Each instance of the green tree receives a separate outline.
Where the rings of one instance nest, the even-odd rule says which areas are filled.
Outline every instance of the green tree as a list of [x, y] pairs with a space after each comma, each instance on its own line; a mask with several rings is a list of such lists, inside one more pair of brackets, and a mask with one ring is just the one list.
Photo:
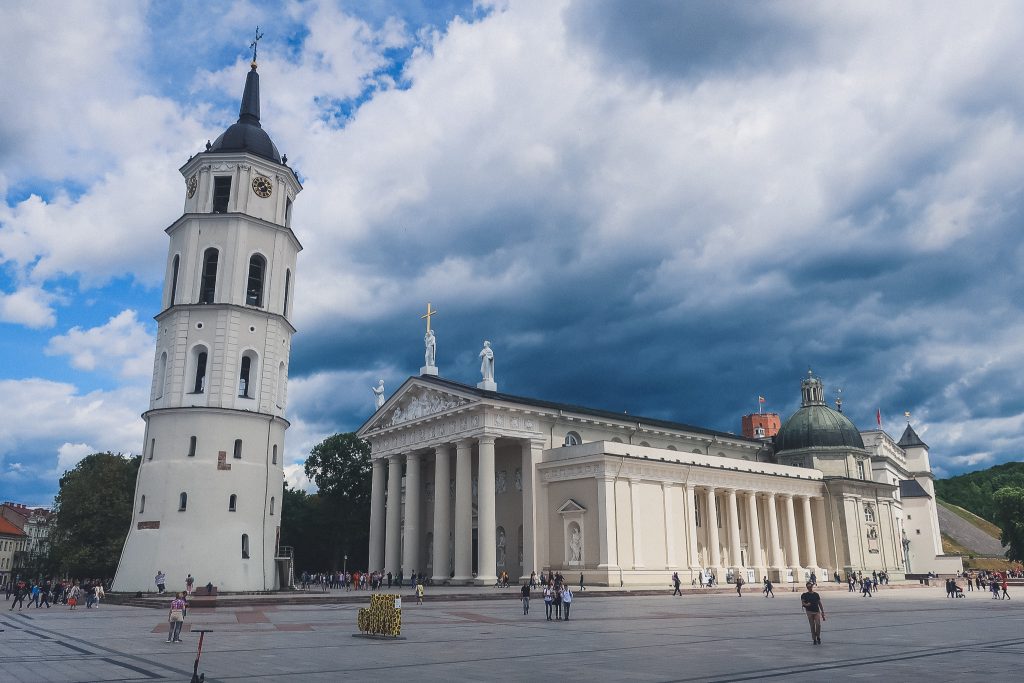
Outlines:
[[1024, 487], [1024, 462], [1009, 462], [986, 469], [936, 481], [935, 487], [938, 498], [959, 506], [996, 524], [994, 495], [995, 491], [1005, 487]]
[[117, 567], [131, 520], [136, 479], [141, 460], [140, 456], [131, 457], [107, 452], [88, 455], [61, 477], [54, 507], [55, 518], [50, 536], [51, 557], [61, 571], [73, 577], [112, 578]]
[[[368, 443], [360, 439], [353, 433], [340, 433], [327, 438], [312, 449], [304, 467], [305, 474], [318, 486], [319, 507], [317, 525], [328, 544], [328, 554], [325, 566], [308, 568], [317, 569], [341, 569], [344, 563], [343, 557], [348, 555], [348, 568], [367, 569], [371, 476], [370, 448]], [[297, 558], [297, 567], [308, 567], [302, 558]]]
[[1007, 558], [1014, 561], [1024, 561], [1024, 487], [1017, 487], [1009, 486], [998, 489], [993, 496], [995, 511], [995, 520], [1001, 531], [1001, 542], [1007, 549]]

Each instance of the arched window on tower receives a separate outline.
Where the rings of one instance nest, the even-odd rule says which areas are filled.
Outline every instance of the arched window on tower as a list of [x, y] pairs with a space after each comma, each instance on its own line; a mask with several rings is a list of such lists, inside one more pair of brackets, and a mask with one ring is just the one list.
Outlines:
[[179, 496], [179, 511], [186, 511], [187, 505], [187, 492], [181, 492]]
[[272, 448], [272, 464], [276, 465], [277, 464], [278, 454], [278, 445], [274, 444]]
[[196, 355], [194, 384], [193, 393], [204, 393], [205, 391], [207, 364], [208, 355], [205, 348], [199, 347]]
[[205, 250], [203, 260], [199, 303], [204, 304], [209, 304], [214, 303], [216, 288], [217, 273], [219, 257], [219, 253], [218, 249], [212, 247]]
[[228, 508], [230, 512], [235, 512], [237, 504], [237, 494], [231, 494], [229, 498], [229, 508]]
[[284, 290], [284, 296], [282, 314], [287, 318], [288, 312], [289, 297], [290, 283], [290, 269], [286, 270], [286, 274]]
[[253, 398], [249, 393], [249, 379], [253, 364], [253, 358], [249, 354], [242, 356], [242, 366], [239, 370], [239, 398]]
[[263, 307], [263, 298], [264, 278], [266, 267], [266, 260], [261, 254], [255, 254], [250, 258], [246, 291], [246, 304], [252, 306]]
[[292, 206], [292, 201], [290, 197], [286, 199], [285, 224], [286, 227], [290, 227], [291, 222]]
[[566, 446], [574, 446], [582, 444], [582, 439], [578, 433], [574, 431], [571, 431], [565, 434], [563, 445]]
[[237, 438], [234, 442], [233, 457], [235, 459], [242, 459], [242, 440]]
[[231, 189], [232, 176], [215, 176], [214, 180], [213, 213], [227, 213]]
[[197, 437], [193, 435], [190, 438], [189, 444], [188, 457], [193, 457], [196, 455], [197, 443]]
[[173, 306], [175, 301], [179, 267], [179, 255], [176, 254], [173, 259], [172, 266], [170, 296], [168, 303], [168, 307]]
[[275, 497], [271, 497], [270, 502], [270, 514], [272, 517], [275, 513]]
[[139, 514], [144, 513], [146, 500], [146, 496], [142, 495], [140, 499]]
[[242, 559], [249, 559], [249, 539], [248, 534], [242, 534], [241, 541], [242, 539]]

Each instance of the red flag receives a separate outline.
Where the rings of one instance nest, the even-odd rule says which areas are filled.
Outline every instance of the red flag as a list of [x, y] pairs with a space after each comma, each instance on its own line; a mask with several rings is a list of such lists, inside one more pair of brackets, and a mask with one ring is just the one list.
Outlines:
[[883, 427], [882, 426], [882, 421], [881, 416], [880, 409], [876, 409], [876, 420], [879, 428]]
[[765, 403], [765, 398], [762, 396], [758, 396], [758, 402], [761, 403]]

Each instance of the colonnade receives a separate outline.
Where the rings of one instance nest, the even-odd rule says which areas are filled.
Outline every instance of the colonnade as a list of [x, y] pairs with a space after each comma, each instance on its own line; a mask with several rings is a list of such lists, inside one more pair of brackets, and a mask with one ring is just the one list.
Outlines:
[[[745, 490], [733, 487], [687, 483], [682, 485], [684, 493], [685, 515], [670, 514], [669, 493], [665, 491], [666, 556], [669, 569], [678, 565], [672, 561], [676, 553], [673, 539], [679, 536], [685, 543], [682, 565], [694, 569], [709, 569], [717, 573], [722, 569], [745, 569], [766, 570], [778, 579], [784, 570], [792, 569], [797, 576], [801, 569], [815, 570], [819, 569], [818, 542], [824, 541], [825, 527], [824, 499], [819, 496]], [[633, 569], [644, 568], [634, 556]], [[683, 531], [675, 527], [679, 521], [686, 527]], [[663, 483], [663, 491], [672, 485]], [[745, 508], [741, 517], [741, 500]], [[746, 553], [741, 552], [745, 541]], [[705, 552], [700, 556], [701, 546]], [[758, 571], [760, 579], [764, 572]]]
[[[493, 584], [497, 577], [495, 455], [496, 436], [481, 435], [410, 452], [374, 458], [372, 467], [369, 569], [408, 574], [427, 570], [424, 549], [428, 531], [432, 533], [432, 580], [438, 582]], [[536, 468], [543, 446], [541, 441], [508, 440], [520, 446], [522, 463], [521, 470], [523, 542], [522, 568], [534, 568], [537, 558], [536, 525]], [[423, 487], [423, 469], [432, 454], [434, 469], [433, 526], [428, 530], [422, 526], [420, 497]], [[473, 479], [474, 449], [477, 468], [477, 572], [474, 578], [472, 564], [473, 518]], [[455, 458], [454, 477], [454, 516], [452, 520], [451, 479], [453, 453]], [[405, 473], [405, 505], [401, 505], [403, 466]], [[452, 563], [455, 575], [450, 578], [448, 568]], [[452, 541], [452, 558], [449, 554], [449, 537]]]

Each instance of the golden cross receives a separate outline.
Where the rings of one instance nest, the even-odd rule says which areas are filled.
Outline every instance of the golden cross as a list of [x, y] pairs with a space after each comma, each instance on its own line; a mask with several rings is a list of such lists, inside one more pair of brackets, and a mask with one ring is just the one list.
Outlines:
[[438, 313], [437, 309], [433, 310], [431, 308], [431, 304], [432, 303], [428, 302], [427, 307], [427, 311], [425, 315], [421, 316], [421, 319], [426, 319], [426, 330], [429, 334], [431, 321], [430, 320], [432, 316]]

